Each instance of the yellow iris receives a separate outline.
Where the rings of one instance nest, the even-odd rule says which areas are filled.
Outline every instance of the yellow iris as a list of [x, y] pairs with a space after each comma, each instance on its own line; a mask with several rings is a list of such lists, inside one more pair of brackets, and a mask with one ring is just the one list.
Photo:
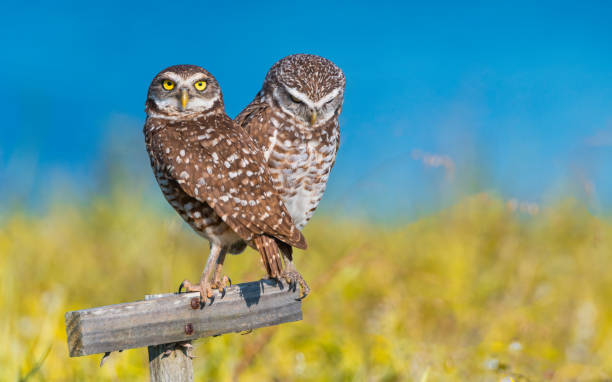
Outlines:
[[290, 97], [292, 101], [296, 103], [300, 103], [301, 101], [301, 100], [297, 98], [290, 94]]
[[194, 86], [198, 91], [202, 91], [206, 88], [207, 84], [205, 81], [199, 81], [195, 82]]
[[173, 81], [165, 79], [162, 83], [163, 88], [168, 91], [172, 90], [174, 88], [175, 84]]

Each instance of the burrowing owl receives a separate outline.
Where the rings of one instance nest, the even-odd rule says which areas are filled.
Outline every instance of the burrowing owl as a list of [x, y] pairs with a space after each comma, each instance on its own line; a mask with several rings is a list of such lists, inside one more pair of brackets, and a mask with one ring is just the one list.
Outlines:
[[[339, 144], [339, 126], [338, 117], [341, 112], [344, 97], [345, 77], [341, 69], [327, 59], [315, 55], [297, 54], [286, 57], [275, 63], [266, 75], [262, 88], [251, 103], [234, 120], [245, 129], [263, 152], [269, 166], [275, 188], [279, 192], [297, 227], [301, 230], [309, 220], [320, 201], [324, 192], [330, 171], [334, 164]], [[290, 270], [296, 272], [292, 262], [291, 247], [283, 246], [281, 249]]]
[[191, 227], [210, 242], [211, 250], [199, 284], [195, 285], [186, 280], [181, 284], [188, 291], [200, 291], [203, 301], [212, 296], [211, 288], [224, 288], [227, 281], [221, 274], [226, 252], [239, 253], [249, 244], [260, 252], [265, 267], [270, 277], [277, 278], [281, 276], [282, 264], [280, 259], [278, 245], [306, 248], [305, 238], [295, 226], [281, 199], [275, 190], [263, 156], [244, 130], [235, 124], [225, 113], [222, 94], [216, 79], [204, 69], [190, 65], [177, 65], [165, 69], [156, 76], [149, 87], [146, 108], [147, 117], [144, 129], [146, 145], [157, 182], [167, 200]]

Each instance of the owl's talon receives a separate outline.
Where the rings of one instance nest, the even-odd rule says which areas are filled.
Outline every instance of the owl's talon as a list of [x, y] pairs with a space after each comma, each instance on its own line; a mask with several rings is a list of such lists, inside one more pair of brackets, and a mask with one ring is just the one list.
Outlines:
[[213, 297], [213, 293], [210, 285], [206, 282], [202, 282], [197, 285], [192, 284], [189, 280], [185, 279], [179, 286], [179, 293], [181, 293], [182, 288], [185, 287], [185, 293], [194, 292], [200, 292], [200, 304], [205, 305], [208, 300]]
[[220, 293], [221, 294], [221, 298], [225, 297], [226, 290], [228, 286], [231, 286], [231, 281], [228, 276], [224, 275], [221, 280], [218, 280], [218, 275], [216, 275], [215, 279], [212, 284], [211, 286], [213, 289], [217, 289]]
[[196, 286], [189, 281], [189, 280], [186, 279], [182, 281], [179, 287], [179, 293], [181, 293], [182, 288], [185, 288], [185, 293], [200, 291], [201, 291], [200, 286]]
[[286, 270], [281, 274], [281, 278], [285, 280], [289, 285], [292, 290], [296, 289], [298, 284], [300, 287], [300, 297], [296, 300], [300, 301], [306, 297], [310, 293], [310, 289], [306, 282], [299, 272], [295, 270]]
[[231, 285], [231, 281], [228, 276], [224, 275], [222, 279], [220, 280], [216, 280], [212, 283], [211, 287], [218, 290], [224, 296], [227, 287]]

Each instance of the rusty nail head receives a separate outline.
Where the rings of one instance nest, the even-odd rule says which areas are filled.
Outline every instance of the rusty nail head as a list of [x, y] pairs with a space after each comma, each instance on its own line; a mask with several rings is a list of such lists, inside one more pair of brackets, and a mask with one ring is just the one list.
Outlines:
[[195, 310], [196, 309], [200, 308], [200, 299], [197, 297], [193, 297], [190, 302], [191, 308]]
[[193, 325], [191, 323], [187, 323], [189, 324], [186, 324], [184, 330], [186, 335], [190, 335], [193, 334]]

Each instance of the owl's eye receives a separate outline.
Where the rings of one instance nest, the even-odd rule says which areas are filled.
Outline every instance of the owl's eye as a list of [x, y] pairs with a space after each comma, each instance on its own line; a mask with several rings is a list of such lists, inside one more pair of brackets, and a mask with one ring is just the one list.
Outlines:
[[168, 91], [172, 90], [175, 86], [175, 84], [173, 81], [169, 80], [165, 79], [167, 80], [163, 80], [162, 85], [164, 89]]
[[194, 86], [198, 91], [202, 91], [206, 88], [207, 84], [205, 81], [199, 81], [195, 82]]
[[300, 103], [301, 101], [301, 100], [297, 98], [290, 94], [289, 95], [291, 100], [295, 103]]

